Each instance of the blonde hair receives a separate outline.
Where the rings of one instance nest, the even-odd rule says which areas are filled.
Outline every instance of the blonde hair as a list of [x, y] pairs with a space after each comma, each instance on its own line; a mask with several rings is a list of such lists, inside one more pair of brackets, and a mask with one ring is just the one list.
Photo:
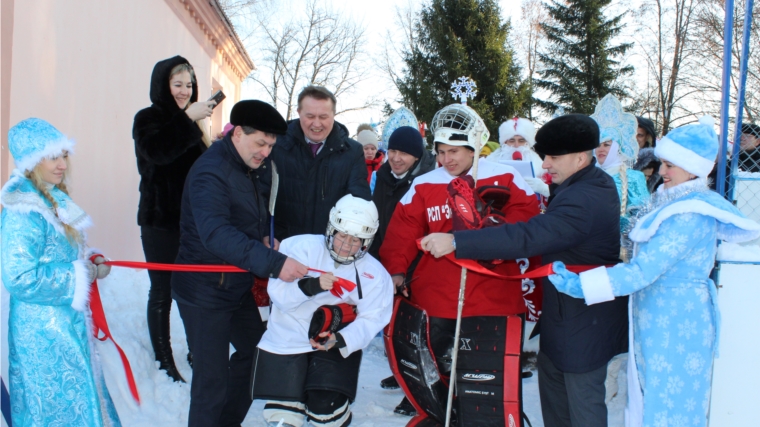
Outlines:
[[[40, 169], [40, 162], [30, 171], [26, 171], [24, 176], [32, 182], [35, 187], [47, 201], [51, 203], [55, 215], [60, 221], [60, 218], [57, 211], [58, 205], [57, 203], [48, 190], [42, 177], [42, 173]], [[82, 244], [82, 235], [75, 229], [69, 225], [61, 221], [66, 236], [71, 243]], [[69, 194], [68, 189], [65, 183], [68, 176], [68, 168], [64, 172], [62, 182], [54, 186], [66, 194]], [[68, 157], [65, 160], [68, 166], [69, 162]]]
[[[173, 67], [170, 73], [169, 77], [169, 81], [177, 74], [184, 72], [188, 72], [191, 78], [192, 83], [197, 86], [197, 82], [193, 67], [188, 63], [183, 63]], [[203, 119], [202, 119], [195, 122], [197, 126], [198, 126], [202, 133], [202, 140], [206, 146], [206, 147], [210, 147], [212, 141], [205, 128], [203, 124]]]

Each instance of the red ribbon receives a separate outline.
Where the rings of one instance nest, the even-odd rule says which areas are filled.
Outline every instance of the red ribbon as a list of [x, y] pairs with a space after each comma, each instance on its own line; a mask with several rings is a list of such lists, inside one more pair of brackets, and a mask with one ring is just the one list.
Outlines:
[[[520, 275], [502, 275], [483, 266], [475, 260], [465, 259], [457, 259], [454, 252], [445, 255], [445, 258], [459, 266], [468, 270], [498, 278], [510, 280], [533, 279], [537, 279], [549, 276], [555, 274], [551, 264], [544, 265]], [[578, 273], [584, 272], [599, 267], [596, 265], [566, 265], [566, 269], [571, 272]], [[422, 248], [421, 239], [417, 239], [417, 244], [418, 248], [428, 254], [430, 254]]]
[[168, 264], [141, 262], [122, 261], [104, 261], [105, 265], [159, 271], [199, 272], [237, 273], [248, 273], [248, 271], [232, 265], [199, 265], [177, 264]]
[[[142, 269], [166, 271], [193, 272], [198, 272], [237, 273], [248, 273], [248, 271], [232, 265], [200, 265], [178, 264], [168, 264], [141, 262], [125, 261], [105, 261], [104, 264], [111, 266], [125, 267], [138, 269]], [[356, 284], [348, 280], [339, 277], [335, 285], [350, 292], [356, 288]], [[342, 294], [342, 290], [333, 288], [331, 292], [339, 298]], [[312, 268], [308, 270], [323, 274], [328, 272]]]
[[[116, 342], [111, 335], [105, 315], [97, 283], [97, 278], [92, 283], [90, 291], [90, 308], [92, 313], [93, 329], [93, 333], [96, 339], [103, 341], [110, 338], [119, 353], [125, 372], [130, 391], [136, 402], [140, 405], [140, 399], [139, 395], [130, 364], [125, 353], [122, 349]], [[103, 332], [103, 338], [99, 337], [99, 332]]]
[[[330, 291], [333, 295], [339, 298], [342, 297], [343, 290], [347, 290], [349, 292], [353, 291], [356, 287], [356, 284], [348, 280], [338, 277], [336, 282], [334, 283], [333, 287]], [[309, 268], [309, 271], [317, 272], [323, 274], [328, 272], [312, 268]]]
[[[99, 341], [111, 340], [119, 352], [131, 394], [137, 403], [141, 402], [130, 364], [125, 353], [112, 337], [106, 319], [96, 280], [92, 284], [90, 292], [90, 306], [92, 314], [94, 335]], [[247, 273], [248, 271], [232, 265], [204, 265], [170, 264], [126, 261], [109, 261], [102, 262], [104, 265], [112, 266], [163, 271], [235, 273]], [[355, 283], [339, 277], [334, 287], [330, 292], [337, 297], [342, 296], [342, 290], [353, 291], [356, 287]], [[327, 272], [309, 267], [310, 271], [321, 273]], [[103, 255], [94, 255], [89, 259], [93, 262], [96, 257]], [[98, 336], [103, 331], [103, 337]]]

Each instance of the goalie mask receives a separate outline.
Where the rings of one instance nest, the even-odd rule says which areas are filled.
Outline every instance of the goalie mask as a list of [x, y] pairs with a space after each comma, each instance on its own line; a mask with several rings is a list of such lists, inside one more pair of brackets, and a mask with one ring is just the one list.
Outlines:
[[460, 104], [451, 104], [438, 111], [433, 118], [432, 123], [431, 130], [434, 134], [434, 142], [437, 148], [437, 143], [442, 143], [454, 146], [465, 146], [471, 148], [478, 155], [481, 149], [488, 141], [490, 135], [483, 121], [480, 117], [473, 109], [466, 105]]
[[[377, 208], [374, 203], [351, 195], [346, 195], [339, 200], [331, 210], [325, 236], [325, 242], [332, 258], [338, 263], [347, 265], [363, 257], [369, 249], [379, 225]], [[344, 247], [347, 249], [352, 246], [350, 236], [358, 238], [361, 242], [356, 252], [345, 254]], [[344, 241], [335, 238], [338, 232], [344, 233], [350, 237]]]

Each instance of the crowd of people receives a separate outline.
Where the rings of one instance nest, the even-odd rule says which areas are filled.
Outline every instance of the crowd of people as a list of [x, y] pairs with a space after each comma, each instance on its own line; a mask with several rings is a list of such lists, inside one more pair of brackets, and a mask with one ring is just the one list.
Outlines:
[[[350, 426], [363, 350], [383, 330], [392, 376], [381, 381], [384, 388], [401, 388], [405, 396], [395, 412], [413, 417], [409, 425], [443, 425], [450, 417], [457, 426], [523, 426], [520, 355], [525, 321], [537, 321], [532, 333], [540, 337], [537, 371], [544, 426], [607, 426], [607, 405], [622, 367], [628, 374], [626, 425], [707, 425], [713, 360], [720, 328], [715, 285], [710, 278], [719, 241], [743, 242], [760, 237], [760, 227], [708, 187], [719, 148], [711, 120], [683, 126], [658, 139], [653, 121], [626, 113], [612, 94], [601, 99], [593, 115], [571, 114], [555, 117], [537, 129], [530, 120], [516, 117], [501, 124], [495, 149], [483, 121], [472, 108], [458, 103], [442, 108], [432, 119], [432, 151], [428, 148], [412, 111], [402, 107], [387, 120], [381, 137], [371, 125], [360, 126], [355, 135], [335, 119], [337, 98], [325, 87], [308, 86], [298, 95], [297, 119], [287, 122], [273, 106], [259, 100], [243, 100], [232, 106], [228, 125], [213, 143], [202, 123], [212, 114], [216, 101], [198, 101], [198, 85], [191, 64], [179, 55], [156, 63], [149, 88], [152, 105], [135, 114], [133, 132], [140, 183], [139, 224], [146, 262], [234, 266], [247, 273], [149, 272], [148, 331], [158, 366], [174, 381], [183, 382], [171, 350], [169, 314], [175, 300], [186, 332], [191, 368], [188, 426], [240, 426], [254, 399], [266, 400], [262, 415], [270, 427]], [[110, 274], [104, 254], [87, 246], [86, 231], [92, 220], [68, 195], [66, 179], [74, 142], [45, 120], [30, 118], [12, 126], [7, 137], [16, 168], [2, 190], [2, 280], [11, 297], [9, 323], [9, 382], [14, 426], [72, 425], [121, 426], [92, 345], [88, 300], [92, 283]], [[739, 162], [758, 166], [760, 126], [743, 126]], [[446, 400], [451, 385], [456, 385], [452, 405]], [[548, 264], [550, 272], [529, 276]]]

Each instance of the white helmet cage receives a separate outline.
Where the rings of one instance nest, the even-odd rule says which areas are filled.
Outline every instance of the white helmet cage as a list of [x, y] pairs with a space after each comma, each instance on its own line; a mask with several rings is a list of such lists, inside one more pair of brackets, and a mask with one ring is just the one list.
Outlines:
[[455, 146], [466, 146], [472, 148], [478, 155], [480, 150], [486, 143], [490, 135], [482, 119], [473, 109], [466, 105], [462, 104], [452, 104], [443, 108], [436, 113], [432, 120], [431, 130], [434, 134], [434, 144], [442, 143]]
[[[369, 249], [379, 225], [378, 212], [374, 203], [348, 194], [341, 198], [331, 210], [325, 236], [325, 244], [331, 256], [336, 262], [347, 265], [363, 257]], [[361, 239], [361, 247], [357, 253], [346, 256], [339, 255], [340, 249], [334, 247], [335, 241], [334, 237], [338, 231], [354, 237]], [[342, 244], [350, 244], [349, 241]]]

